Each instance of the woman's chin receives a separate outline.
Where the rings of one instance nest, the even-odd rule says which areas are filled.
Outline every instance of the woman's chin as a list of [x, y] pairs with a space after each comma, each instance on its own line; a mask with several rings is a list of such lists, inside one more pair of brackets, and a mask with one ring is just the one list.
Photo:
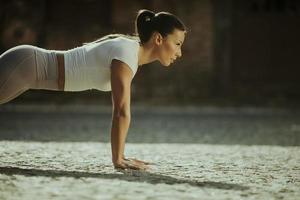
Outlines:
[[162, 66], [167, 67], [171, 65], [172, 64], [170, 60], [169, 62], [167, 61], [165, 62], [159, 61]]
[[171, 64], [171, 62], [168, 62], [164, 63], [160, 63], [165, 67], [169, 67]]

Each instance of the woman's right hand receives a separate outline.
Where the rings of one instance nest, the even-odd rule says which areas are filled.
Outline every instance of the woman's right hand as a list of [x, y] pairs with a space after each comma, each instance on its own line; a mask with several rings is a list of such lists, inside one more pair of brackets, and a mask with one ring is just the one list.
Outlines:
[[145, 170], [149, 169], [149, 166], [146, 164], [142, 162], [138, 162], [132, 159], [129, 159], [123, 158], [119, 161], [113, 162], [115, 168], [118, 169], [122, 169], [127, 170], [125, 169], [141, 170]]

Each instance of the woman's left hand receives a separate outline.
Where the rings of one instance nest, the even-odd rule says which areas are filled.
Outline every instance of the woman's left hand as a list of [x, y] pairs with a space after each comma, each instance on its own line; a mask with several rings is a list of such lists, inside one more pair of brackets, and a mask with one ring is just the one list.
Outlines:
[[126, 158], [124, 159], [138, 164], [148, 165], [152, 164], [152, 163], [140, 160], [133, 158]]

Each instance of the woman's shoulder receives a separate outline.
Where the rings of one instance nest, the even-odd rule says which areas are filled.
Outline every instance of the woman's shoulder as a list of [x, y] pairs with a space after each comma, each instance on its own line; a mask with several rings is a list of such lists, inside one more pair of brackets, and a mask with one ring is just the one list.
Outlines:
[[110, 55], [112, 60], [115, 59], [123, 62], [129, 66], [132, 70], [134, 74], [136, 73], [138, 66], [138, 54], [139, 44], [137, 40], [128, 38], [126, 37], [119, 37], [114, 39], [114, 44]]
[[133, 46], [137, 46], [139, 43], [138, 39], [137, 39], [133, 37], [122, 36], [112, 39], [112, 42], [117, 46], [124, 47]]
[[83, 46], [90, 48], [101, 48], [99, 49], [106, 48], [118, 48], [120, 49], [125, 48], [123, 49], [131, 48], [135, 48], [139, 46], [139, 41], [138, 37], [129, 35], [116, 34], [112, 34], [103, 37], [93, 42], [89, 43], [85, 43], [85, 45]]
[[114, 52], [118, 54], [123, 54], [129, 56], [134, 56], [136, 55], [139, 48], [139, 44], [138, 40], [125, 37], [122, 36], [114, 39], [113, 40], [111, 45], [112, 49], [112, 52]]

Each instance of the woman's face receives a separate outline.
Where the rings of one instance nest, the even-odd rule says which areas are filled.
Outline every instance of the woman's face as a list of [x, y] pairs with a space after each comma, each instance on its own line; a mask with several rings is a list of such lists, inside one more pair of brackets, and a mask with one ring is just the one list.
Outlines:
[[185, 31], [174, 29], [174, 31], [170, 34], [163, 38], [161, 44], [158, 49], [158, 59], [163, 66], [168, 66], [174, 62], [175, 62], [176, 59], [182, 56], [181, 48], [185, 38]]

